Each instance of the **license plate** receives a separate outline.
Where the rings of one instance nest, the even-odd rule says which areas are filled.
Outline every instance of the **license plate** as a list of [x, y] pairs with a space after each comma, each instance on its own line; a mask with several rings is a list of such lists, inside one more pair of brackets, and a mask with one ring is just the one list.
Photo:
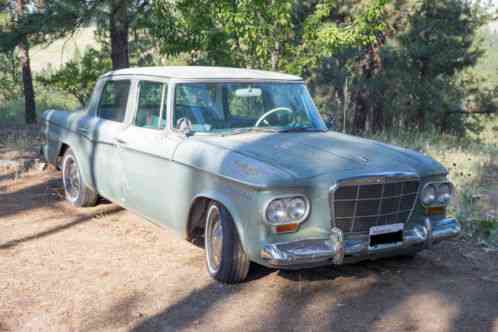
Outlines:
[[387, 225], [375, 226], [371, 227], [369, 233], [370, 236], [380, 235], [390, 233], [395, 233], [401, 231], [403, 231], [404, 227], [404, 223], [399, 223], [395, 224], [391, 224]]

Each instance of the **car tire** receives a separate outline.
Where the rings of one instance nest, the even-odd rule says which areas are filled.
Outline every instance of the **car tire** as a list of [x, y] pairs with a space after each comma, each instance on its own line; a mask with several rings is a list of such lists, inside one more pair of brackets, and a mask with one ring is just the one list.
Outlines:
[[223, 283], [232, 284], [244, 281], [248, 274], [250, 265], [250, 261], [243, 249], [233, 220], [227, 209], [219, 203], [214, 202], [209, 205], [206, 215], [205, 240], [206, 263], [209, 274], [215, 279]]
[[84, 182], [82, 177], [77, 159], [72, 149], [70, 147], [64, 154], [62, 165], [62, 177], [65, 194], [65, 198], [68, 202], [77, 207], [85, 207], [96, 206], [98, 199], [98, 194], [87, 186]]
[[416, 258], [417, 258], [418, 254], [418, 252], [414, 252], [412, 253], [408, 253], [401, 256], [401, 257], [406, 259], [408, 260], [412, 260]]

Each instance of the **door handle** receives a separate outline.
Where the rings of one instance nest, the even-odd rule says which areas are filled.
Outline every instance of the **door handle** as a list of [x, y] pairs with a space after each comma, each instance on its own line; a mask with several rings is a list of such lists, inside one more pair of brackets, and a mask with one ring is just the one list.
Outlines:
[[116, 140], [117, 143], [122, 145], [126, 145], [127, 143], [125, 140], [118, 138]]

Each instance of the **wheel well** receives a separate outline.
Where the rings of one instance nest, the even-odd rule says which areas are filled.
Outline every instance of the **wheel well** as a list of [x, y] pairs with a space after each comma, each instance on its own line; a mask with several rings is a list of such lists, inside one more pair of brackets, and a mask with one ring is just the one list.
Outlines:
[[188, 223], [187, 234], [187, 240], [197, 245], [203, 245], [204, 232], [205, 226], [205, 217], [209, 204], [212, 200], [208, 198], [204, 197], [197, 197], [193, 203], [190, 210]]
[[69, 145], [65, 143], [62, 143], [61, 146], [58, 156], [59, 157], [65, 156], [64, 155], [65, 153], [69, 147]]
[[56, 164], [58, 170], [61, 170], [62, 168], [62, 159], [65, 153], [69, 148], [69, 145], [65, 143], [62, 143], [60, 149], [60, 150], [57, 157]]

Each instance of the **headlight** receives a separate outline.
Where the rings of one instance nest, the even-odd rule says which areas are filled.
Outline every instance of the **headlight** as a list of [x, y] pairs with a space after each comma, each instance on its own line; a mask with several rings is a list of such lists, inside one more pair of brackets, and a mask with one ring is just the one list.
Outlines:
[[423, 189], [421, 195], [421, 200], [424, 205], [429, 205], [433, 204], [436, 199], [436, 187], [432, 184], [427, 184]]
[[303, 196], [292, 197], [278, 198], [271, 201], [267, 206], [265, 210], [265, 218], [267, 222], [273, 225], [292, 223], [299, 223], [303, 221], [307, 216], [309, 209], [309, 205], [307, 201]]
[[421, 192], [420, 199], [423, 205], [427, 207], [430, 206], [444, 206], [448, 205], [450, 201], [452, 196], [453, 188], [452, 184], [448, 182], [440, 182], [438, 183], [427, 183], [424, 187]]
[[449, 183], [443, 183], [439, 185], [437, 193], [437, 199], [438, 203], [445, 205], [449, 204], [450, 201], [452, 196], [452, 185]]

